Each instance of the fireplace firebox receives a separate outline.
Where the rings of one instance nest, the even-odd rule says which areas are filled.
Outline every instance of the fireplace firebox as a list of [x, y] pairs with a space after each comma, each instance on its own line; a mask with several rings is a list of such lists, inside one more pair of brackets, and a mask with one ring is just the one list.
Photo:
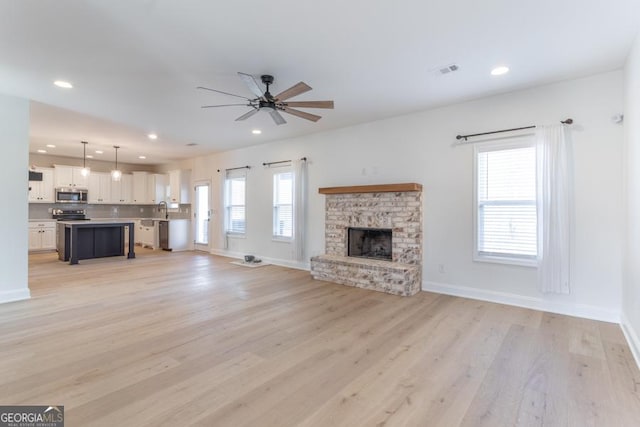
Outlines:
[[385, 260], [392, 261], [392, 229], [370, 228], [362, 228], [348, 227], [348, 256], [364, 258]]

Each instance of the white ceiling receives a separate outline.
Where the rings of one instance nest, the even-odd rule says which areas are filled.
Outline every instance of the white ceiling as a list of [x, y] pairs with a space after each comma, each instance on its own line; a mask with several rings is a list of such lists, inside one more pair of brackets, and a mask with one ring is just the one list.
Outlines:
[[[469, 99], [621, 68], [640, 24], [640, 0], [548, 0], [526, 1], [500, 0], [359, 0], [345, 1], [269, 0], [220, 1], [202, 0], [97, 0], [73, 1], [7, 0], [0, 2], [0, 92], [33, 100], [31, 151], [49, 142], [57, 145], [55, 154], [81, 156], [80, 140], [88, 140], [91, 146], [122, 146], [118, 156], [125, 162], [142, 163], [136, 156], [146, 153], [149, 163], [157, 163], [312, 133], [412, 112]], [[288, 123], [277, 127], [265, 112], [240, 123], [233, 121], [248, 108], [200, 109], [201, 104], [236, 103], [236, 98], [194, 89], [201, 85], [252, 97], [235, 73], [275, 75], [274, 94], [302, 80], [314, 89], [292, 100], [335, 100], [335, 110], [304, 110], [324, 116], [317, 124], [284, 114]], [[489, 76], [492, 66], [506, 64], [512, 72], [500, 78]], [[443, 76], [433, 69], [455, 62], [460, 70]], [[69, 80], [75, 87], [68, 91], [51, 85], [54, 79]], [[160, 138], [154, 143], [145, 137], [148, 132], [157, 132]], [[250, 133], [255, 127], [264, 131], [259, 137]]]

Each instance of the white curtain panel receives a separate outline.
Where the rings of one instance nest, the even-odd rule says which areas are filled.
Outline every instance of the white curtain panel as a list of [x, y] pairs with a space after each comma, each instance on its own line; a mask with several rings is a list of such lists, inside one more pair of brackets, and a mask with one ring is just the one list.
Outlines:
[[538, 281], [539, 289], [544, 293], [570, 294], [570, 160], [570, 134], [565, 125], [559, 125], [540, 126], [536, 128], [537, 167], [538, 193]]
[[293, 161], [294, 173], [294, 233], [294, 258], [298, 261], [304, 261], [305, 231], [305, 224], [307, 200], [307, 163], [306, 159], [301, 159]]

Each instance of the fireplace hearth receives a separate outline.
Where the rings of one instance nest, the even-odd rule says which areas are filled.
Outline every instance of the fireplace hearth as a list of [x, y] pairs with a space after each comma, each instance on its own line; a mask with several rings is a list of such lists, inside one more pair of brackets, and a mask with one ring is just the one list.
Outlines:
[[348, 227], [348, 256], [372, 259], [387, 260], [392, 261], [392, 229], [368, 228], [364, 228]]

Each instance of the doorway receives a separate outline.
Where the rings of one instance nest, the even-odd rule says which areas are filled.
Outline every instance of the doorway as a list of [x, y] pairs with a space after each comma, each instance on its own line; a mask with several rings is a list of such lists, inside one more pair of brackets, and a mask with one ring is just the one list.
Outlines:
[[194, 210], [195, 230], [194, 249], [196, 250], [209, 251], [210, 221], [211, 217], [210, 196], [210, 182], [204, 182], [196, 182], [195, 187], [195, 205]]

